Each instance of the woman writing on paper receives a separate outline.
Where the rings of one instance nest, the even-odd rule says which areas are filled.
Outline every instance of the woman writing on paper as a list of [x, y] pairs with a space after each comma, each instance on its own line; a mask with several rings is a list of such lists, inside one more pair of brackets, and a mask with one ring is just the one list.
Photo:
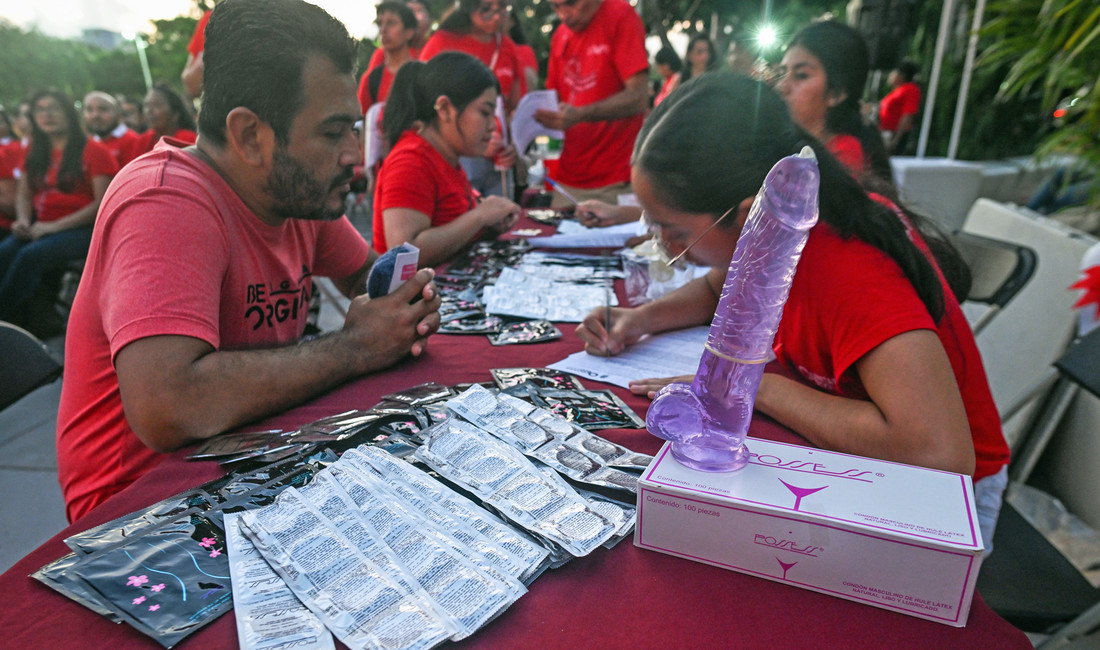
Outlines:
[[498, 84], [489, 69], [472, 56], [457, 52], [443, 52], [428, 62], [409, 62], [398, 71], [383, 117], [383, 133], [391, 148], [379, 173], [374, 198], [373, 247], [380, 253], [407, 241], [420, 249], [420, 266], [434, 266], [443, 263], [481, 235], [493, 237], [513, 227], [521, 211], [513, 201], [494, 195], [480, 201], [459, 164], [459, 157], [484, 150], [495, 127], [494, 111]]
[[[754, 406], [821, 448], [973, 475], [984, 539], [990, 542], [1005, 482], [1008, 453], [976, 344], [945, 274], [960, 264], [956, 254], [939, 239], [922, 231], [922, 220], [881, 197], [867, 194], [820, 143], [791, 121], [781, 100], [771, 90], [745, 77], [715, 73], [685, 84], [648, 116], [634, 148], [632, 184], [649, 221], [670, 253], [713, 268], [707, 276], [693, 281], [665, 297], [633, 309], [612, 309], [608, 330], [604, 310], [593, 311], [576, 331], [591, 354], [616, 354], [646, 334], [710, 323], [744, 220], [767, 173], [776, 162], [808, 145], [814, 149], [820, 165], [819, 222], [811, 231], [795, 274], [774, 345], [777, 361], [788, 374], [764, 374]], [[650, 394], [673, 379], [640, 380], [630, 387], [635, 393]]]

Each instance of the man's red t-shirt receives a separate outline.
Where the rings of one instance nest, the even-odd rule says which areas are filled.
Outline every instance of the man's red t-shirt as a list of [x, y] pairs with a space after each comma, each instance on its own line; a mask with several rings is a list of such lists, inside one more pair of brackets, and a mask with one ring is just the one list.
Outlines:
[[[149, 129], [139, 135], [135, 148], [138, 156], [153, 150], [160, 138], [152, 129]], [[170, 136], [165, 136], [181, 142], [185, 144], [194, 144], [197, 139], [197, 133], [188, 129], [181, 128]]]
[[[589, 23], [581, 32], [575, 32], [563, 25], [556, 30], [552, 39], [547, 79], [547, 88], [556, 90], [560, 101], [575, 106], [584, 106], [604, 100], [623, 90], [627, 79], [649, 69], [648, 56], [644, 46], [645, 28], [635, 10], [623, 0], [604, 0]], [[597, 188], [630, 180], [630, 160], [635, 140], [643, 122], [643, 114], [609, 121], [580, 123], [567, 130], [555, 180], [579, 188]]]
[[879, 129], [883, 131], [897, 131], [902, 118], [907, 115], [912, 115], [918, 112], [921, 99], [921, 92], [919, 86], [913, 82], [908, 82], [894, 89], [883, 98], [879, 107]]
[[139, 155], [144, 152], [141, 148], [141, 136], [121, 123], [119, 126], [106, 136], [93, 136], [93, 140], [97, 141], [111, 151], [120, 169]]
[[449, 223], [476, 206], [476, 196], [462, 168], [450, 165], [430, 143], [414, 131], [410, 130], [404, 133], [384, 160], [377, 179], [373, 205], [373, 248], [380, 253], [405, 242], [387, 243], [385, 236], [383, 211], [390, 208], [407, 208], [429, 216], [433, 227]]
[[365, 115], [368, 110], [373, 104], [386, 101], [395, 76], [383, 63], [380, 67], [382, 71], [378, 89], [378, 97], [371, 96], [369, 79], [374, 70], [372, 69], [362, 75], [358, 90], [358, 97], [361, 109]]
[[57, 179], [63, 151], [56, 149], [52, 151], [50, 167], [47, 171], [44, 185], [34, 193], [33, 200], [36, 219], [42, 222], [54, 221], [70, 214], [91, 203], [94, 199], [92, 179], [97, 176], [113, 176], [118, 172], [119, 167], [112, 153], [104, 145], [89, 139], [85, 144], [82, 161], [83, 175], [75, 185], [64, 193], [58, 186]]
[[493, 71], [499, 82], [501, 95], [507, 111], [513, 109], [512, 100], [512, 92], [521, 75], [514, 42], [508, 36], [503, 36], [500, 41], [492, 40], [483, 43], [469, 34], [458, 34], [444, 30], [438, 30], [429, 39], [419, 54], [420, 60], [426, 61], [443, 51], [458, 51], [467, 53], [477, 58]]
[[[384, 62], [384, 49], [378, 46], [372, 53], [371, 57], [367, 66], [367, 71], [373, 70], [376, 67]], [[410, 55], [413, 60], [420, 60], [420, 48], [410, 46], [409, 49]]]
[[90, 251], [68, 324], [65, 372], [58, 414], [58, 471], [70, 521], [74, 520], [136, 480], [166, 457], [146, 447], [127, 424], [113, 362], [120, 349], [137, 340], [158, 335], [187, 336], [205, 341], [217, 350], [260, 349], [292, 344], [303, 336], [315, 276], [348, 278], [365, 264], [369, 252], [366, 243], [345, 217], [335, 221], [290, 220], [277, 227], [260, 222], [217, 171], [177, 147], [182, 143], [165, 141], [151, 154], [129, 164], [115, 179], [104, 198], [93, 233]]
[[[877, 346], [902, 333], [920, 329], [933, 330], [944, 346], [961, 393], [971, 430], [976, 457], [975, 481], [993, 474], [1008, 462], [1009, 454], [979, 352], [969, 326], [949, 287], [941, 279], [946, 313], [935, 323], [901, 268], [882, 251], [856, 238], [843, 238], [829, 225], [821, 222], [813, 228], [799, 262], [775, 341], [777, 360], [825, 392], [855, 399], [869, 399], [854, 367], [858, 360]], [[927, 256], [931, 256], [920, 237], [910, 232]]]

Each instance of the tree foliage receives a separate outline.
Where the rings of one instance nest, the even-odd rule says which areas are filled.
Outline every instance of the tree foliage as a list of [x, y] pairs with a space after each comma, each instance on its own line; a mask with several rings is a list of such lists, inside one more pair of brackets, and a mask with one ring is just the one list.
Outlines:
[[[1024, 97], [1038, 97], [1046, 114], [1061, 113], [1053, 128], [1043, 139], [1038, 154], [1062, 153], [1075, 156], [1094, 170], [1100, 170], [1100, 59], [1100, 7], [1090, 0], [994, 0], [988, 8], [989, 18], [982, 33], [993, 42], [982, 55], [983, 65], [1003, 65], [1008, 71], [998, 89], [997, 100], [1005, 102]], [[1100, 206], [1100, 195], [1096, 195], [1094, 203]]]

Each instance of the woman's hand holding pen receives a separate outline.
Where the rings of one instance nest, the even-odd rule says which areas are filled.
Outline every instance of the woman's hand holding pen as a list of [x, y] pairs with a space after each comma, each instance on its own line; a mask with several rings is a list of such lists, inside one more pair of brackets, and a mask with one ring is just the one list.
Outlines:
[[617, 355], [647, 332], [639, 318], [636, 309], [598, 307], [588, 314], [576, 331], [577, 336], [585, 343], [585, 350], [592, 355], [609, 356]]
[[576, 217], [581, 224], [588, 227], [605, 227], [635, 221], [641, 217], [641, 209], [635, 206], [623, 206], [613, 205], [596, 200], [586, 200], [579, 203], [575, 210]]

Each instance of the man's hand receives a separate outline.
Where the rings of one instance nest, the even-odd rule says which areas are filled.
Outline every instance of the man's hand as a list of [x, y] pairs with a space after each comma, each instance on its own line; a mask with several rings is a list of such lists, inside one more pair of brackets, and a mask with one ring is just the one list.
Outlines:
[[421, 269], [408, 281], [389, 295], [374, 299], [361, 296], [351, 302], [342, 332], [363, 360], [362, 373], [372, 372], [389, 366], [408, 355], [420, 356], [426, 348], [428, 337], [438, 329], [440, 322], [438, 310], [441, 300], [438, 290], [432, 281], [434, 274], [431, 269]]
[[580, 109], [569, 104], [564, 103], [560, 103], [557, 111], [552, 111], [544, 109], [537, 110], [534, 115], [534, 118], [538, 123], [547, 128], [564, 131], [583, 121]]

